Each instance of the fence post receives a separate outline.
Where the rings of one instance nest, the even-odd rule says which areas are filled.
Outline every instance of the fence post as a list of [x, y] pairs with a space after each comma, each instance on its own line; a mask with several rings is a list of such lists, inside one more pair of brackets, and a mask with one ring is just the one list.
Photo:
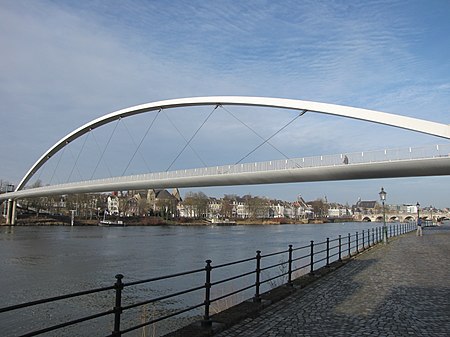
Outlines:
[[339, 235], [338, 239], [339, 245], [338, 260], [341, 261], [342, 261], [341, 254], [342, 253], [341, 248], [342, 248], [341, 245], [341, 235]]
[[260, 274], [261, 270], [260, 268], [261, 256], [261, 252], [262, 251], [258, 250], [256, 252], [256, 274], [255, 291], [255, 295], [253, 299], [253, 302], [261, 302], [260, 293]]
[[375, 245], [375, 232], [373, 227], [372, 230], [372, 245]]
[[206, 260], [205, 273], [206, 271], [205, 284], [205, 297], [204, 306], [205, 304], [204, 316], [203, 320], [201, 323], [202, 326], [210, 326], [212, 325], [212, 321], [210, 319], [209, 306], [210, 308], [210, 301], [211, 279], [211, 271], [212, 269], [211, 264], [212, 260]]
[[365, 239], [364, 230], [362, 230], [362, 250], [365, 250], [365, 245], [364, 247], [365, 241]]
[[121, 337], [120, 324], [122, 309], [121, 303], [122, 301], [122, 292], [124, 285], [123, 287], [122, 278], [125, 277], [121, 274], [117, 274], [115, 277], [116, 281], [114, 285], [115, 289], [115, 296], [114, 317], [114, 329], [112, 333], [112, 336], [117, 337]]
[[293, 251], [291, 243], [289, 246], [288, 253], [288, 285], [291, 286], [293, 285], [292, 280], [292, 253]]
[[315, 241], [311, 240], [310, 247], [310, 274], [313, 274], [314, 272], [314, 242]]
[[358, 232], [356, 232], [356, 253], [359, 253], [359, 249], [358, 238]]
[[350, 259], [351, 255], [351, 235], [352, 234], [348, 233], [348, 256]]
[[329, 264], [329, 239], [327, 236], [326, 243], [326, 265], [328, 268]]

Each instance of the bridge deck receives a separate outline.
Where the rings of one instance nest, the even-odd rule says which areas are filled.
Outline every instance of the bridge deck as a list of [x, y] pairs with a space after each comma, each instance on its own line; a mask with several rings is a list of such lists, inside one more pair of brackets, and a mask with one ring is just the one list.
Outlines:
[[21, 190], [0, 195], [0, 200], [77, 193], [90, 193], [137, 189], [153, 189], [217, 186], [244, 185], [278, 183], [360, 179], [385, 178], [421, 176], [431, 176], [448, 175], [450, 171], [450, 145], [440, 145], [426, 146], [419, 148], [397, 149], [354, 153], [312, 157], [218, 166], [151, 173], [92, 180], [45, 186], [37, 188]]
[[450, 329], [450, 252], [450, 223], [440, 227], [431, 227], [425, 228], [423, 237], [416, 237], [414, 232], [393, 240], [386, 246], [380, 245], [358, 256], [354, 260], [302, 290], [297, 290], [293, 295], [267, 308], [256, 318], [249, 318], [216, 336], [222, 337], [237, 336], [415, 336], [448, 336]]

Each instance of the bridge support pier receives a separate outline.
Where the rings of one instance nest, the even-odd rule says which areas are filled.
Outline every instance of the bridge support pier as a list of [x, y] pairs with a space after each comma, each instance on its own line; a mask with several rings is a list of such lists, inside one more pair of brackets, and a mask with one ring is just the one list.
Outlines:
[[12, 205], [12, 212], [11, 221], [11, 225], [15, 225], [16, 224], [17, 214], [17, 201], [15, 200], [13, 200]]
[[10, 199], [8, 199], [7, 203], [7, 207], [6, 224], [9, 225], [15, 225], [16, 217], [16, 208], [17, 204], [16, 200]]

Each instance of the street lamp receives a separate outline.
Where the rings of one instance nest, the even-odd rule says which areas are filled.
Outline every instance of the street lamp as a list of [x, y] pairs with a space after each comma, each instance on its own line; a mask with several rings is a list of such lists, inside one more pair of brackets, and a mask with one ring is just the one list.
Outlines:
[[387, 238], [388, 240], [387, 233], [387, 229], [385, 217], [385, 202], [387, 193], [385, 192], [383, 187], [382, 187], [380, 192], [379, 193], [380, 199], [382, 203], [383, 215], [383, 243], [386, 244], [387, 244]]
[[418, 201], [416, 205], [417, 211], [417, 223], [419, 220], [420, 212], [419, 208], [420, 210], [420, 205]]
[[431, 219], [431, 225], [435, 224], [434, 223], [433, 218], [433, 207], [434, 206], [430, 205]]

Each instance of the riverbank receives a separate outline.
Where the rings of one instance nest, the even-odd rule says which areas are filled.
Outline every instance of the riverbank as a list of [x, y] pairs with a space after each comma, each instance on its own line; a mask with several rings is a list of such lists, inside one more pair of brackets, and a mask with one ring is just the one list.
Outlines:
[[[209, 226], [214, 224], [206, 220], [184, 218], [173, 220], [168, 220], [158, 217], [130, 217], [126, 218], [111, 219], [112, 221], [121, 220], [124, 224], [124, 226], [159, 226], [163, 225], [178, 226]], [[26, 215], [18, 218], [15, 226], [71, 226], [71, 218], [68, 216], [61, 216], [57, 215], [53, 216], [39, 215], [41, 216], [30, 215]], [[277, 218], [271, 219], [234, 219], [229, 225], [272, 225], [295, 224], [322, 223], [326, 221], [319, 219], [299, 219]], [[75, 218], [74, 222], [74, 226], [98, 226], [100, 220], [96, 219], [83, 219]], [[6, 224], [3, 220], [0, 225], [5, 226]], [[226, 223], [221, 223], [220, 225], [227, 225]]]

